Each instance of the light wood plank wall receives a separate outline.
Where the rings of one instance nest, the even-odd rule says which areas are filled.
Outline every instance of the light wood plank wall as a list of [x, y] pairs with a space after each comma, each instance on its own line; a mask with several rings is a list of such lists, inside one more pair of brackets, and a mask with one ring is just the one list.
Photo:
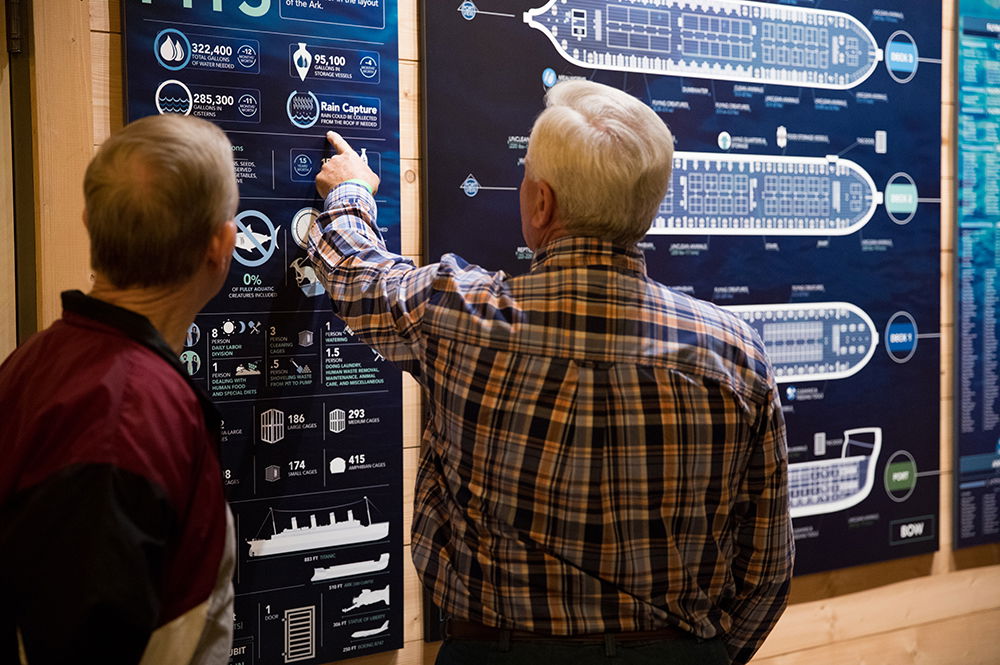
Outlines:
[[[795, 578], [791, 605], [754, 662], [760, 665], [814, 665], [818, 663], [941, 664], [985, 665], [998, 663], [995, 637], [1000, 629], [1000, 545], [951, 552], [953, 368], [950, 361], [955, 329], [953, 317], [954, 259], [953, 209], [954, 171], [951, 156], [955, 102], [952, 90], [955, 34], [954, 0], [944, 1], [942, 161], [942, 349], [941, 550], [935, 554]], [[85, 141], [95, 146], [122, 124], [121, 67], [121, 33], [118, 0], [68, 0], [58, 3], [36, 0], [35, 7], [60, 4], [61, 15], [46, 15], [34, 29], [62, 42], [37, 51], [38, 67], [46, 71], [50, 62], [63, 69], [63, 79], [39, 77], [38, 99], [64, 113], [69, 106], [85, 110], [85, 123], [74, 117], [44, 117], [38, 121], [55, 135], [41, 142], [39, 168], [42, 173], [41, 204], [46, 210], [58, 204], [63, 215], [41, 214], [40, 239], [53, 238], [79, 219], [79, 199], [66, 193], [77, 191], [85, 160], [78, 150], [67, 156], [64, 141], [76, 146]], [[420, 252], [420, 191], [419, 112], [417, 0], [400, 0], [400, 74], [403, 252], [417, 260]], [[409, 562], [406, 569], [405, 646], [401, 651], [356, 659], [356, 665], [420, 665], [432, 663], [438, 647], [423, 644], [419, 584]], [[404, 391], [404, 481], [407, 535], [419, 439], [419, 398], [413, 382], [407, 378]], [[40, 272], [75, 276], [80, 287], [80, 265], [85, 265], [86, 246], [76, 235], [54, 248], [40, 243]], [[43, 326], [55, 315], [51, 304], [61, 280], [53, 277], [39, 282]], [[78, 26], [89, 22], [89, 44], [80, 44]], [[92, 106], [70, 102], [92, 95]], [[76, 96], [69, 97], [61, 86], [69, 85]]]
[[[13, 194], [12, 149], [10, 99], [10, 65], [7, 47], [6, 29], [0, 35], [0, 312], [7, 314], [0, 316], [0, 358], [4, 358], [16, 346], [16, 317], [15, 256], [13, 214]], [[0, 26], [6, 26], [5, 6], [0, 4]]]

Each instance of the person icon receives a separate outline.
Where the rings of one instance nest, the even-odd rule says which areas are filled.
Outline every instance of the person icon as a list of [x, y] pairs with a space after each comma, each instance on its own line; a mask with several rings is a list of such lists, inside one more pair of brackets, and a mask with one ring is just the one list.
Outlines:
[[183, 352], [180, 356], [180, 360], [186, 369], [189, 375], [194, 375], [200, 370], [201, 364], [201, 358], [196, 352], [189, 350]]

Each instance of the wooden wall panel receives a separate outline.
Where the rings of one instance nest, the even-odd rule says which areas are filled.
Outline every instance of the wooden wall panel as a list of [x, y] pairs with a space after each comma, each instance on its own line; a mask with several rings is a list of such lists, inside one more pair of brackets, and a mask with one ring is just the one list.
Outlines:
[[[953, 50], [954, 38], [953, 0], [945, 0], [943, 109], [942, 135], [942, 427], [942, 550], [936, 554], [795, 578], [790, 607], [754, 662], [758, 665], [815, 665], [819, 663], [896, 665], [961, 663], [971, 665], [999, 662], [991, 636], [1000, 625], [1000, 545], [949, 552], [951, 520], [953, 367], [949, 357], [953, 336], [953, 201], [954, 171], [950, 154], [954, 138]], [[403, 254], [420, 260], [420, 186], [419, 101], [418, 0], [400, 0], [401, 197]], [[93, 100], [92, 121], [94, 143], [98, 143], [122, 123], [119, 0], [89, 0]], [[405, 567], [404, 650], [346, 661], [354, 665], [431, 665], [438, 646], [423, 644], [420, 586], [409, 559]], [[420, 400], [417, 385], [408, 376], [404, 380], [404, 460], [405, 542], [409, 543], [413, 487], [420, 439]]]
[[93, 113], [90, 105], [75, 100], [92, 100], [91, 57], [91, 42], [87, 0], [67, 0], [63, 2], [33, 2], [33, 132], [35, 140], [36, 242], [37, 291], [39, 327], [45, 327], [61, 314], [60, 292], [67, 289], [88, 289], [90, 277], [88, 242], [82, 220], [83, 207], [82, 177], [92, 153], [91, 121]]
[[[6, 29], [0, 35], [0, 359], [5, 358], [16, 346], [16, 305], [15, 256], [13, 210], [13, 189], [11, 119], [10, 102], [10, 66], [7, 48]], [[0, 26], [6, 26], [5, 6], [0, 5]]]

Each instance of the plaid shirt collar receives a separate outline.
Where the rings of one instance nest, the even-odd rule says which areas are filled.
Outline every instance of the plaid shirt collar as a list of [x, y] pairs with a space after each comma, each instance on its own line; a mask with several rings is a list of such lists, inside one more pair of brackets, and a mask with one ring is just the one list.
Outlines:
[[630, 272], [645, 277], [647, 273], [644, 255], [635, 245], [629, 247], [594, 237], [578, 236], [565, 236], [549, 242], [535, 253], [530, 270], [534, 273], [558, 268], [608, 266], [623, 272]]

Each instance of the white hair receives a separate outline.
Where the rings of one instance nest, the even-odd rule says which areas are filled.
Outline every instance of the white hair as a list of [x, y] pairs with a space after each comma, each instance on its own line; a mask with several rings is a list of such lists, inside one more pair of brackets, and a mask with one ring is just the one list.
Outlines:
[[673, 138], [668, 128], [654, 111], [634, 97], [614, 88], [591, 81], [562, 81], [551, 88], [546, 97], [546, 108], [534, 122], [526, 158], [526, 173], [529, 178], [546, 181], [555, 192], [557, 213], [568, 232], [575, 235], [593, 236], [628, 245], [634, 244], [646, 234], [669, 185], [672, 166]]

